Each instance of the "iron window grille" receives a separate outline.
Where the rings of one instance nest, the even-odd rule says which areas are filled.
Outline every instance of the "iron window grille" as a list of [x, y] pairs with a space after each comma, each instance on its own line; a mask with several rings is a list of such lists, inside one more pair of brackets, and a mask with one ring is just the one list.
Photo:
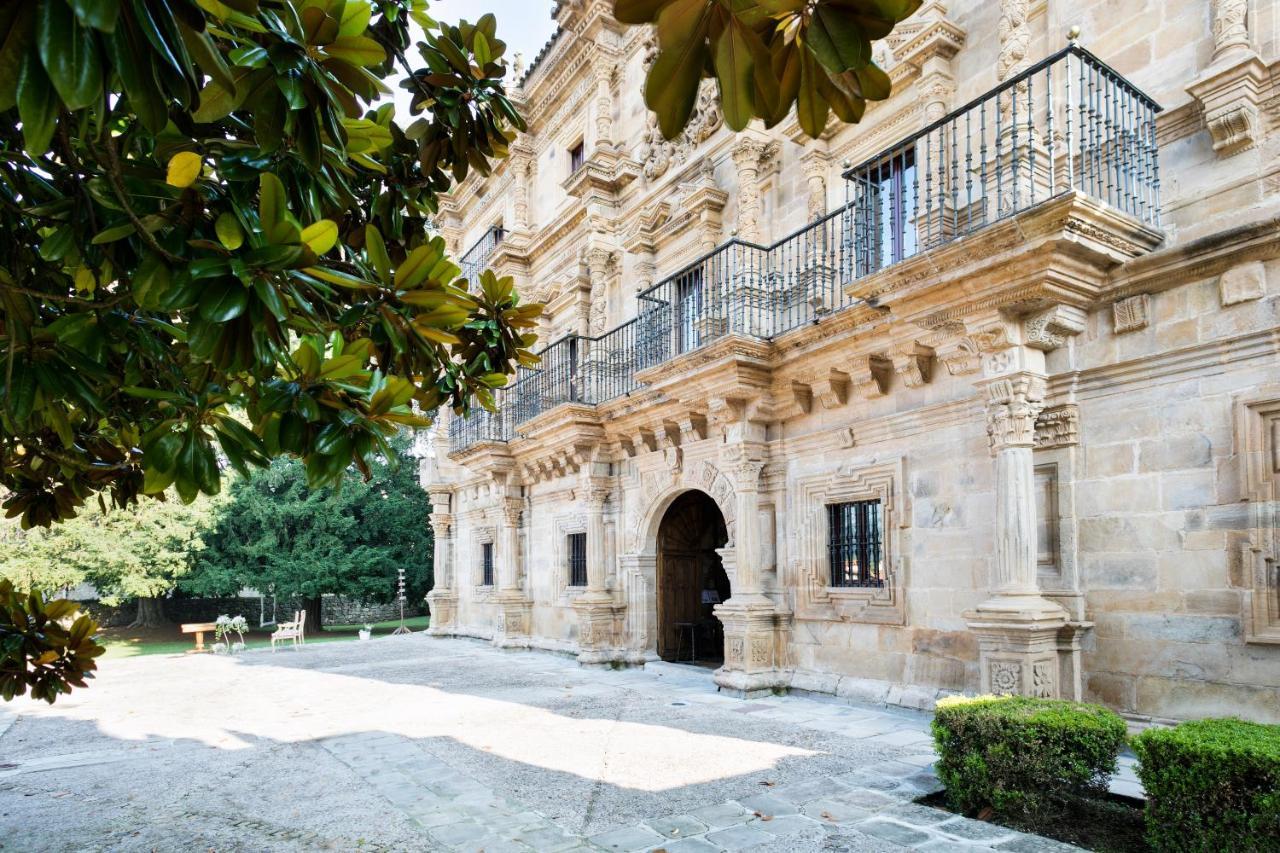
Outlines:
[[494, 578], [493, 542], [482, 543], [482, 586], [494, 586]]
[[585, 532], [568, 533], [569, 574], [569, 585], [573, 587], [584, 587], [588, 584], [587, 575], [587, 545]]
[[831, 587], [880, 587], [884, 585], [883, 559], [883, 515], [880, 499], [828, 504], [828, 549]]

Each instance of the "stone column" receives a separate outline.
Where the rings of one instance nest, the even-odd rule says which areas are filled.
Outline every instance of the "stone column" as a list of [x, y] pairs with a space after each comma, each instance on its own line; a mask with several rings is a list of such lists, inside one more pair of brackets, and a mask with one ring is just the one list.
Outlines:
[[596, 148], [613, 150], [613, 120], [612, 116], [614, 107], [613, 82], [616, 64], [611, 57], [601, 55], [595, 63], [596, 97], [595, 104]]
[[806, 182], [807, 192], [807, 210], [808, 220], [812, 222], [824, 216], [827, 211], [827, 175], [830, 163], [828, 155], [812, 145], [803, 157], [801, 163]]
[[1041, 595], [1037, 577], [1037, 537], [1034, 460], [1036, 418], [1044, 407], [1046, 382], [1043, 349], [1062, 342], [1059, 331], [1077, 331], [1075, 313], [1061, 317], [1051, 311], [1025, 323], [1001, 323], [999, 331], [982, 333], [984, 377], [977, 385], [986, 402], [986, 424], [995, 471], [994, 551], [992, 559], [991, 598], [963, 616], [978, 639], [982, 692], [1053, 697], [1060, 696], [1058, 637], [1068, 618], [1065, 609]]
[[510, 163], [512, 186], [513, 215], [512, 230], [521, 231], [528, 230], [531, 224], [529, 201], [529, 181], [532, 176], [535, 160], [533, 148], [522, 141], [512, 145]]
[[738, 188], [738, 213], [737, 226], [738, 236], [743, 240], [749, 242], [760, 242], [759, 218], [761, 213], [761, 200], [759, 182], [759, 174], [760, 164], [765, 152], [765, 144], [751, 137], [742, 137], [730, 152], [737, 170]]
[[729, 445], [722, 458], [733, 474], [735, 490], [734, 574], [730, 599], [714, 608], [724, 627], [725, 649], [725, 664], [715, 672], [715, 682], [722, 688], [748, 698], [769, 693], [780, 686], [775, 649], [775, 608], [772, 600], [763, 593], [761, 539], [759, 525], [759, 477], [765, 463], [763, 445]]
[[610, 494], [608, 483], [594, 478], [586, 490], [587, 522], [587, 590], [575, 599], [574, 608], [579, 618], [579, 662], [584, 665], [598, 665], [611, 663], [615, 659], [613, 631], [614, 615], [614, 599], [606, 588], [607, 569], [606, 560], [604, 510]]
[[1237, 61], [1248, 57], [1252, 50], [1247, 26], [1248, 0], [1212, 0], [1212, 29], [1214, 41], [1214, 52], [1212, 58], [1214, 64]]
[[499, 607], [499, 624], [495, 633], [494, 644], [500, 647], [527, 647], [528, 641], [531, 605], [521, 586], [519, 567], [519, 533], [523, 502], [518, 498], [508, 497], [503, 499], [501, 507], [501, 524], [499, 530], [499, 552], [497, 556], [498, 590], [496, 597]]
[[593, 337], [601, 336], [607, 329], [607, 301], [609, 273], [614, 263], [613, 252], [605, 247], [597, 245], [587, 250], [586, 258], [590, 279], [590, 302], [587, 334]]
[[449, 512], [452, 490], [444, 488], [434, 488], [429, 491], [432, 507], [430, 522], [434, 533], [433, 552], [434, 586], [427, 596], [430, 612], [429, 634], [440, 636], [451, 634], [456, 626], [457, 610], [457, 593], [455, 585], [455, 572], [453, 564], [452, 516]]

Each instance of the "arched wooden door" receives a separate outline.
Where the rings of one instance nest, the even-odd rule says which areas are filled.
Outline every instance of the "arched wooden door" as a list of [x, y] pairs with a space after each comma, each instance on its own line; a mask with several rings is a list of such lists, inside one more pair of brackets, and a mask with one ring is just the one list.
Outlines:
[[712, 498], [701, 491], [689, 491], [679, 496], [667, 510], [660, 525], [658, 536], [657, 587], [658, 655], [665, 660], [702, 661], [713, 662], [723, 660], [723, 633], [713, 611], [715, 604], [728, 598], [730, 593], [728, 579], [716, 550], [725, 546], [728, 538], [723, 516]]

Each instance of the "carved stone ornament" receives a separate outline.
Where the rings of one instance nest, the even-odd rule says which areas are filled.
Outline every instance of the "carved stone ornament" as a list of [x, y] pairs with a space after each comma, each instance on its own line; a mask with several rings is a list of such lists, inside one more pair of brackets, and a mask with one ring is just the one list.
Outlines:
[[1115, 302], [1112, 306], [1114, 331], [1117, 335], [1141, 330], [1148, 326], [1150, 313], [1150, 298], [1148, 294], [1142, 293]]
[[[673, 165], [686, 163], [697, 146], [712, 136], [724, 124], [715, 80], [702, 80], [695, 105], [684, 131], [674, 140], [666, 140], [661, 132], [656, 114], [649, 112], [638, 153], [643, 173], [648, 180], [656, 180], [664, 175]], [[658, 49], [656, 36], [650, 34], [645, 43], [644, 68], [646, 75], [656, 58]]]
[[1020, 663], [1016, 661], [994, 660], [990, 662], [990, 680], [992, 691], [997, 694], [1006, 695], [1016, 695], [1021, 693], [1022, 669]]

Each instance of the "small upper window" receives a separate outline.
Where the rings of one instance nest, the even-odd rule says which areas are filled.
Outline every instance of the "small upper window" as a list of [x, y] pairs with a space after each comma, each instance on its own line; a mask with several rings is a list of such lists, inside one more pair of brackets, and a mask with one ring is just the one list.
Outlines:
[[828, 547], [831, 587], [878, 587], [884, 585], [883, 556], [883, 518], [880, 500], [865, 500], [828, 505]]
[[576, 173], [583, 165], [585, 161], [584, 142], [579, 142], [571, 148], [569, 152], [570, 166], [570, 174]]
[[491, 542], [482, 543], [482, 586], [493, 586], [494, 580], [493, 543]]
[[569, 580], [569, 587], [585, 587], [587, 583], [587, 561], [586, 532], [568, 534]]

